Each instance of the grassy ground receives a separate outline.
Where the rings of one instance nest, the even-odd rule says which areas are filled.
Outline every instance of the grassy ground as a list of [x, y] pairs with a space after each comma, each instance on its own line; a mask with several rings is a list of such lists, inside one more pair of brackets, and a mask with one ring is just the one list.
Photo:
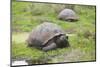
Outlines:
[[80, 38], [75, 35], [76, 36], [70, 36], [69, 40], [71, 47], [67, 48], [59, 49], [50, 51], [46, 53], [42, 51], [38, 50], [34, 48], [31, 48], [27, 47], [27, 44], [25, 42], [26, 37], [27, 39], [28, 33], [16, 33], [18, 34], [14, 34], [12, 38], [13, 38], [12, 49], [12, 55], [13, 59], [30, 59], [35, 62], [32, 64], [37, 63], [43, 63], [41, 62], [45, 63], [46, 60], [46, 63], [54, 63], [65, 62], [69, 62], [84, 61], [90, 61], [95, 60], [95, 43], [92, 39], [88, 40], [90, 39], [86, 39], [82, 38], [84, 39], [78, 39]]
[[[75, 6], [74, 9], [79, 17], [79, 21], [75, 22], [72, 22], [62, 21], [58, 19], [57, 20], [57, 16], [59, 12], [66, 5], [50, 4], [35, 3], [25, 2], [17, 2], [13, 1], [12, 6], [12, 59], [18, 60], [19, 59], [31, 59], [31, 61], [28, 61], [32, 63], [32, 64], [47, 63], [51, 63], [68, 62], [85, 61], [90, 61], [95, 60], [95, 7], [93, 6], [89, 6], [73, 5]], [[31, 48], [27, 47], [27, 45], [26, 40], [31, 30], [35, 28], [35, 27], [43, 22], [44, 21], [52, 21], [50, 22], [55, 23], [62, 27], [62, 29], [66, 31], [66, 33], [73, 34], [74, 34], [73, 36], [69, 36], [69, 42], [71, 47], [67, 48], [59, 49], [46, 52], [46, 53], [37, 49], [33, 48]]]

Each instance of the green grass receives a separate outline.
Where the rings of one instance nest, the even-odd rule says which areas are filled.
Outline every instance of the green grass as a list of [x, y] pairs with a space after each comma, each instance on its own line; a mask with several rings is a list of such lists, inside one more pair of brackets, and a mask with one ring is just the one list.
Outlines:
[[[64, 62], [64, 61], [68, 62], [83, 61], [90, 61], [95, 60], [95, 43], [92, 39], [88, 39], [82, 38], [77, 37], [77, 35], [73, 36], [70, 36], [69, 38], [70, 46], [72, 47], [60, 49], [49, 51], [47, 53], [42, 51], [35, 48], [31, 48], [27, 47], [27, 43], [26, 45], [25, 40], [27, 39], [28, 33], [14, 33], [12, 40], [13, 41], [12, 44], [12, 55], [13, 59], [20, 59], [18, 58], [31, 59], [33, 63], [33, 61], [37, 62], [32, 64], [35, 64], [40, 62], [42, 63], [44, 59], [48, 59], [49, 57], [51, 58], [47, 61], [45, 62], [47, 63], [51, 63]], [[71, 55], [70, 57], [68, 56]], [[78, 58], [76, 57], [79, 56]], [[62, 57], [59, 57], [60, 56]]]
[[[66, 5], [51, 4], [34, 3], [28, 2], [17, 2], [13, 1], [12, 4], [12, 59], [31, 59], [31, 61], [30, 62], [34, 64], [45, 63], [51, 63], [68, 62], [85, 61], [89, 61], [96, 60], [95, 57], [95, 7], [93, 6], [87, 6], [75, 5], [75, 7], [74, 9], [79, 17], [79, 21], [75, 22], [62, 21], [62, 20], [57, 19], [57, 16], [60, 10], [63, 9], [64, 5], [65, 7]], [[44, 52], [35, 48], [31, 48], [27, 47], [27, 45], [26, 40], [31, 30], [35, 28], [35, 27], [45, 21], [50, 21], [59, 25], [62, 29], [66, 31], [66, 33], [73, 34], [74, 34], [73, 36], [69, 36], [69, 39], [70, 47], [68, 48], [59, 49], [46, 52]]]

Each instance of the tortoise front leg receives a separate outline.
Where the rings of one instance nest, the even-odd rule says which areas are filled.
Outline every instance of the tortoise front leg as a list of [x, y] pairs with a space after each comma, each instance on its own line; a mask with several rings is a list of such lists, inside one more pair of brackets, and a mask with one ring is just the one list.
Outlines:
[[49, 45], [42, 48], [43, 51], [47, 51], [52, 50], [57, 48], [56, 42], [55, 44], [54, 42], [50, 44]]

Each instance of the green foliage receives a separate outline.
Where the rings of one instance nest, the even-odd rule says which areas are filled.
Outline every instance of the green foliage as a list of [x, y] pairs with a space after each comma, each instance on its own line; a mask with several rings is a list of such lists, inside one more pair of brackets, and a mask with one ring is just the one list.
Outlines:
[[[90, 6], [74, 5], [75, 6], [71, 5], [51, 4], [38, 3], [26, 2], [17, 2], [13, 1], [12, 4], [12, 58], [15, 59], [23, 58], [27, 58], [33, 60], [30, 62], [34, 64], [41, 63], [52, 63], [67, 62], [84, 61], [88, 61], [95, 60], [95, 26], [95, 6]], [[55, 23], [62, 27], [62, 29], [64, 29], [66, 33], [73, 34], [74, 34], [73, 36], [69, 36], [69, 40], [70, 46], [71, 47], [67, 48], [60, 49], [49, 51], [46, 53], [42, 51], [38, 50], [35, 48], [31, 48], [27, 47], [27, 45], [26, 40], [28, 36], [30, 31], [36, 27], [38, 25], [44, 22], [45, 21], [52, 21], [50, 22]], [[70, 8], [76, 11], [76, 12], [79, 17], [79, 21], [75, 22], [62, 21], [62, 20], [57, 19], [57, 16], [60, 11], [65, 8]]]

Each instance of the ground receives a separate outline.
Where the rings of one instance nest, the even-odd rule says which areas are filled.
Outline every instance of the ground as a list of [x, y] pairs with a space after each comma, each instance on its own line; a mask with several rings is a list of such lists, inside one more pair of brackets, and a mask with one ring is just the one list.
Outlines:
[[[60, 8], [64, 7], [66, 5], [50, 4], [39, 3], [23, 2], [17, 2], [13, 1], [12, 4], [12, 42], [11, 46], [12, 44], [11, 50], [12, 48], [12, 60], [18, 60], [25, 59], [30, 61], [27, 61], [31, 64], [51, 63], [69, 62], [87, 61], [95, 61], [95, 49], [96, 45], [95, 40], [95, 32], [96, 34], [95, 25], [95, 6], [76, 5], [74, 5], [74, 9], [79, 17], [79, 21], [74, 22], [70, 22], [57, 19], [57, 16], [60, 10]], [[50, 22], [58, 24], [66, 33], [67, 34], [72, 35], [68, 37], [70, 38], [69, 39], [70, 47], [68, 48], [59, 49], [46, 52], [41, 51], [35, 48], [31, 48], [27, 47], [27, 45], [26, 40], [28, 36], [32, 29], [33, 29], [38, 25], [42, 23], [44, 21], [50, 21]], [[66, 6], [68, 6], [67, 4]], [[73, 7], [72, 5], [71, 7]]]

